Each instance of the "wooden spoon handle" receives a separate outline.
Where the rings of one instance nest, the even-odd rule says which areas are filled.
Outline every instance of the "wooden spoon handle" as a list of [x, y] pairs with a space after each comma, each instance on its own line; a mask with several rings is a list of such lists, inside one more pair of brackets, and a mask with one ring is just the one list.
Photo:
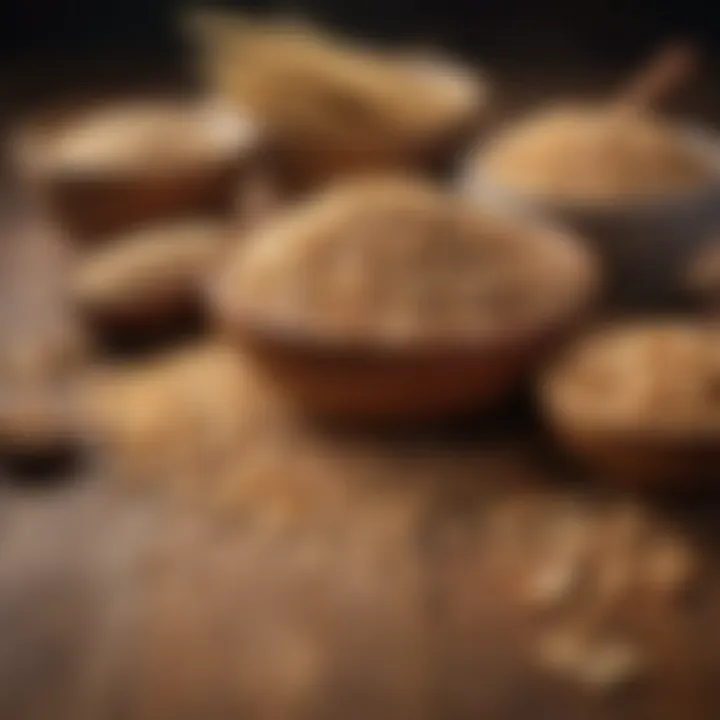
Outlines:
[[697, 65], [697, 51], [691, 44], [677, 42], [664, 47], [644, 66], [630, 80], [616, 98], [616, 105], [637, 109], [646, 109], [659, 106], [683, 85], [693, 73]]

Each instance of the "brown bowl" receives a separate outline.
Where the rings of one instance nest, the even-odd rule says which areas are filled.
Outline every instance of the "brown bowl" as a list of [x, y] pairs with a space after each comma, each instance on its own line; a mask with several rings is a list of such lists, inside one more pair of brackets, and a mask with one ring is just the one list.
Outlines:
[[306, 26], [245, 23], [237, 27], [231, 16], [223, 19], [209, 35], [201, 34], [202, 71], [213, 94], [254, 113], [268, 131], [268, 143], [274, 150], [279, 174], [288, 192], [305, 192], [341, 178], [372, 172], [406, 170], [432, 173], [445, 170], [483, 129], [489, 102], [488, 83], [482, 75], [449, 58], [435, 54], [399, 52], [390, 53], [353, 45]]
[[[449, 335], [427, 332], [398, 336], [362, 330], [358, 333], [333, 325], [332, 329], [293, 319], [293, 314], [275, 313], [266, 302], [237, 292], [243, 281], [234, 275], [233, 260], [239, 260], [241, 275], [246, 250], [265, 259], [277, 250], [282, 257], [282, 236], [276, 224], [264, 227], [261, 238], [249, 239], [237, 258], [231, 259], [229, 273], [222, 275], [211, 290], [211, 305], [224, 331], [247, 349], [265, 373], [306, 411], [347, 419], [424, 419], [484, 408], [505, 396], [519, 384], [549, 346], [587, 315], [599, 285], [594, 259], [574, 239], [554, 230], [532, 226], [536, 234], [532, 236], [547, 253], [533, 272], [556, 272], [564, 294], [561, 301], [544, 310], [537, 319], [517, 321], [515, 327], [493, 322], [493, 329], [475, 334], [473, 329], [453, 331]], [[348, 206], [342, 204], [351, 198], [336, 188], [333, 198], [339, 202], [335, 205], [325, 195], [315, 208], [304, 207], [300, 225], [304, 227], [314, 208], [335, 222]], [[370, 327], [382, 323], [386, 308], [381, 304], [372, 306]], [[405, 227], [404, 238], [389, 233], [387, 243], [414, 240], [412, 223]], [[290, 263], [291, 283], [303, 277], [302, 261]], [[359, 211], [372, 215], [378, 206], [366, 197]], [[428, 193], [424, 198], [429, 205], [443, 203], [443, 195]], [[417, 200], [413, 186], [398, 185]], [[392, 184], [379, 188], [391, 192], [398, 188]], [[433, 235], [436, 240], [446, 241], [445, 235]], [[291, 228], [298, 215], [289, 220]]]
[[[718, 392], [720, 358], [715, 354], [715, 362], [695, 368], [689, 362], [685, 366], [661, 347], [651, 351], [642, 363], [626, 355], [624, 367], [598, 365], [595, 376], [587, 375], [587, 368], [579, 360], [579, 353], [586, 352], [585, 358], [599, 358], [599, 353], [592, 356], [589, 343], [612, 337], [632, 342], [637, 338], [665, 338], [665, 342], [682, 342], [692, 334], [698, 338], [698, 345], [706, 343], [709, 354], [718, 332], [712, 325], [685, 321], [656, 320], [612, 326], [582, 339], [553, 364], [541, 383], [540, 394], [544, 412], [558, 439], [579, 457], [603, 471], [608, 479], [635, 485], [667, 485], [720, 480], [720, 413], [716, 412], [714, 421], [703, 422], [697, 417], [689, 419], [676, 408], [658, 405], [658, 399], [693, 393], [695, 379], [704, 380], [697, 402], [714, 402], [720, 407]], [[612, 414], [612, 402], [629, 407], [628, 415]], [[612, 382], [624, 380], [626, 390], [613, 392]], [[655, 376], [650, 361], [663, 370], [664, 375]], [[634, 397], [633, 392], [645, 386], [648, 394]], [[575, 389], [571, 384], [581, 377], [582, 383]], [[642, 402], [656, 404], [644, 408]]]
[[309, 338], [293, 337], [279, 329], [254, 325], [251, 320], [228, 322], [225, 326], [226, 334], [249, 351], [265, 374], [303, 408], [314, 414], [348, 420], [424, 420], [488, 408], [507, 396], [548, 349], [584, 317], [579, 308], [577, 314], [559, 319], [556, 325], [538, 328], [532, 333], [505, 338], [479, 345], [407, 348], [395, 350], [369, 346], [351, 347], [330, 343], [318, 343]]
[[[232, 211], [236, 198], [237, 181], [253, 166], [258, 135], [248, 121], [220, 107], [211, 107], [200, 102], [174, 102], [148, 101], [105, 106], [64, 114], [30, 126], [20, 133], [16, 145], [16, 158], [19, 171], [51, 218], [55, 219], [72, 240], [87, 242], [149, 222], [189, 215], [226, 215]], [[167, 123], [175, 129], [182, 123], [185, 136], [161, 148], [141, 131], [126, 143], [128, 151], [125, 157], [113, 150], [113, 133], [107, 131], [108, 141], [96, 142], [95, 148], [80, 150], [80, 157], [74, 157], [61, 143], [82, 142], [81, 134], [85, 126], [91, 131], [94, 119], [100, 117], [112, 120], [119, 138], [125, 132], [120, 121], [127, 116], [131, 119], [139, 116], [149, 118], [148, 122]], [[193, 141], [197, 142], [192, 153], [182, 155], [174, 151]], [[157, 124], [152, 132], [158, 135]]]
[[207, 276], [215, 270], [226, 246], [226, 230], [222, 224], [204, 219], [192, 219], [178, 222], [156, 224], [114, 237], [101, 246], [89, 250], [79, 258], [71, 285], [72, 299], [79, 312], [97, 333], [102, 337], [139, 333], [145, 336], [169, 328], [179, 328], [200, 315], [202, 288]]
[[558, 439], [576, 455], [602, 471], [605, 479], [630, 485], [668, 487], [720, 481], [720, 456], [718, 435], [698, 439], [665, 437], [652, 435], [645, 437], [628, 437], [623, 434], [600, 436], [595, 432], [567, 425], [561, 428], [559, 424], [556, 428]]

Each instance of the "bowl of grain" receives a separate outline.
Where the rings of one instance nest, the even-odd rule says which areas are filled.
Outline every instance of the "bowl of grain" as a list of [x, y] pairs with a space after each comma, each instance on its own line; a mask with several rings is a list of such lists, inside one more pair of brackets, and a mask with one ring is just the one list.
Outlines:
[[587, 313], [598, 286], [597, 268], [591, 255], [569, 234], [498, 213], [481, 212], [440, 189], [416, 180], [395, 177], [357, 180], [328, 189], [300, 207], [287, 210], [239, 246], [212, 287], [212, 303], [222, 327], [257, 359], [259, 366], [303, 406], [320, 413], [351, 418], [421, 418], [490, 406], [513, 389], [550, 343]]
[[238, 181], [251, 166], [258, 143], [258, 134], [253, 123], [217, 103], [195, 100], [137, 100], [117, 103], [100, 103], [92, 107], [59, 113], [28, 124], [15, 138], [14, 154], [19, 171], [51, 218], [55, 219], [73, 241], [88, 242], [149, 222], [196, 214], [224, 215], [232, 211]]

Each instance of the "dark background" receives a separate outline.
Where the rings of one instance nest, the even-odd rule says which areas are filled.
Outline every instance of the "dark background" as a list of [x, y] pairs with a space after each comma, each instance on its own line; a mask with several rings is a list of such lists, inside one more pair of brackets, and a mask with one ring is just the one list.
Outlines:
[[[686, 0], [629, 2], [617, 0], [285, 0], [220, 3], [259, 10], [293, 10], [358, 35], [430, 41], [485, 60], [513, 56], [537, 62], [558, 63], [584, 59], [612, 62], [634, 57], [660, 41], [678, 35], [696, 38], [712, 54], [720, 43], [720, 9], [715, 1]], [[0, 52], [4, 67], [41, 61], [98, 58], [116, 56], [162, 55], [166, 57], [179, 50], [174, 18], [185, 4], [168, 0], [5, 0], [0, 21]]]
[[681, 38], [695, 41], [704, 55], [700, 73], [681, 100], [684, 111], [710, 117], [720, 116], [720, 100], [715, 100], [720, 56], [720, 2], [716, 0], [646, 0], [631, 2], [624, 0], [242, 0], [205, 3], [169, 0], [0, 0], [0, 125], [38, 109], [84, 98], [88, 94], [116, 92], [122, 94], [130, 90], [187, 87], [195, 78], [178, 26], [178, 15], [190, 6], [234, 7], [261, 13], [294, 13], [360, 38], [415, 42], [452, 51], [488, 69], [503, 93], [503, 109], [510, 111], [553, 95], [603, 94], [609, 92], [663, 41]]

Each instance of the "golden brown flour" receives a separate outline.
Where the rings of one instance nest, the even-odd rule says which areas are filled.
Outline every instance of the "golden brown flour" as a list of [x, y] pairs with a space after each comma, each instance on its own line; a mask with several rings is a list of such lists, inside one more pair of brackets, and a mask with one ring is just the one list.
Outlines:
[[188, 103], [137, 102], [117, 105], [106, 105], [71, 116], [29, 135], [25, 151], [31, 164], [52, 172], [76, 174], [117, 172], [121, 174], [128, 172], [159, 173], [196, 167], [223, 160], [251, 142], [253, 131], [247, 122], [221, 108]]
[[697, 480], [717, 481], [720, 457], [720, 334], [717, 325], [668, 320], [614, 326], [593, 333], [568, 350], [544, 380], [541, 393], [546, 414], [560, 439], [574, 451], [605, 471], [608, 478], [634, 483], [653, 482], [691, 483]]
[[603, 428], [662, 434], [666, 432], [685, 434], [720, 433], [720, 329], [666, 322], [653, 325], [620, 327], [601, 332], [589, 338], [565, 359], [564, 363], [556, 372], [551, 388], [557, 409]]
[[[373, 484], [385, 480], [389, 485], [380, 497], [385, 504], [402, 486], [399, 465], [416, 470], [421, 485], [420, 456], [414, 466], [388, 445], [381, 445], [373, 455], [361, 444], [320, 432], [300, 420], [237, 350], [214, 342], [182, 349], [153, 361], [130, 367], [109, 367], [95, 374], [89, 385], [90, 412], [119, 472], [117, 476], [122, 491], [153, 493], [235, 521], [247, 518], [262, 525], [268, 523], [276, 529], [297, 524], [311, 528], [316, 521], [348, 523], [345, 503], [351, 486], [357, 482], [363, 494], [374, 498]], [[364, 516], [378, 530], [388, 512], [398, 517], [414, 512], [423, 494], [417, 489], [402, 502], [390, 502], [390, 506], [367, 508], [359, 497], [353, 505], [353, 516]], [[449, 452], [441, 454], [446, 464], [453, 465]]]
[[302, 436], [281, 402], [257, 377], [249, 363], [233, 349], [215, 342], [183, 348], [143, 364], [103, 368], [91, 378], [87, 398], [99, 432], [121, 472], [122, 483], [127, 487], [163, 493], [170, 497], [184, 498], [219, 511], [238, 512], [249, 498], [275, 492], [277, 485], [291, 469], [300, 478], [313, 450], [313, 443], [299, 444], [297, 438]]
[[435, 189], [415, 181], [378, 179], [336, 188], [270, 224], [238, 250], [219, 282], [218, 298], [230, 319], [237, 313], [309, 336], [399, 344], [411, 342], [476, 342], [535, 328], [564, 314], [593, 285], [593, 273], [586, 257], [571, 241], [545, 229], [529, 226], [510, 218], [473, 209]]
[[639, 198], [649, 198], [699, 189], [714, 181], [717, 172], [709, 159], [692, 145], [692, 138], [684, 136], [680, 130], [661, 118], [626, 108], [578, 106], [562, 106], [540, 112], [518, 122], [499, 134], [476, 158], [473, 167], [491, 185], [537, 199], [569, 204], [618, 203]]

